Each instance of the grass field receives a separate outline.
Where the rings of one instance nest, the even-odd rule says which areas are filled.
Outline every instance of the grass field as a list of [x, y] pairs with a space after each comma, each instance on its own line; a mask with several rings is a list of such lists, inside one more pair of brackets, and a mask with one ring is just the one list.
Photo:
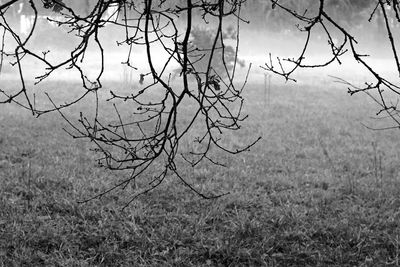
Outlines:
[[[262, 135], [263, 139], [250, 151], [234, 157], [218, 156], [228, 167], [224, 168], [204, 164], [195, 169], [183, 169], [182, 173], [195, 187], [203, 192], [230, 193], [224, 197], [213, 200], [204, 200], [195, 195], [174, 177], [169, 177], [162, 186], [142, 197], [123, 210], [121, 208], [135, 189], [120, 190], [84, 204], [76, 203], [108, 188], [118, 180], [120, 173], [111, 173], [95, 166], [89, 143], [71, 139], [61, 128], [66, 125], [57, 114], [50, 114], [36, 119], [14, 106], [0, 105], [0, 266], [399, 266], [400, 248], [400, 131], [374, 131], [366, 129], [361, 123], [378, 126], [382, 123], [369, 118], [377, 109], [366, 96], [348, 96], [344, 87], [272, 86], [271, 103], [267, 107], [263, 100], [263, 85], [248, 85], [246, 111], [250, 116], [245, 129], [232, 137], [230, 141], [237, 145], [244, 144]], [[60, 84], [55, 86], [67, 90], [74, 85]]]

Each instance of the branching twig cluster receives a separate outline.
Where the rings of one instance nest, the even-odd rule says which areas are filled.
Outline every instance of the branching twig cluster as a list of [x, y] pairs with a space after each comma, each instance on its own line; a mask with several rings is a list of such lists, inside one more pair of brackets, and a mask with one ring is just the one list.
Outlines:
[[[393, 103], [393, 95], [400, 96], [400, 86], [396, 83], [388, 79], [366, 60], [368, 56], [359, 52], [357, 39], [343, 26], [341, 20], [333, 19], [326, 7], [328, 0], [319, 0], [319, 4], [316, 15], [307, 15], [313, 12], [308, 12], [294, 9], [283, 4], [284, 1], [275, 0], [271, 0], [273, 7], [279, 8], [285, 11], [292, 17], [296, 18], [298, 22], [298, 27], [300, 31], [304, 32], [306, 36], [301, 53], [296, 59], [284, 59], [278, 58], [274, 63], [271, 54], [268, 61], [262, 68], [282, 76], [287, 80], [295, 80], [290, 76], [299, 68], [314, 68], [327, 66], [335, 61], [341, 64], [341, 57], [345, 54], [349, 54], [364, 68], [374, 77], [375, 82], [371, 83], [367, 83], [361, 88], [341, 79], [337, 80], [347, 85], [349, 94], [351, 95], [362, 92], [373, 98], [375, 102], [379, 104], [380, 109], [376, 114], [387, 113], [392, 118], [396, 125], [394, 128], [400, 128], [400, 118], [397, 108], [397, 102]], [[400, 65], [394, 32], [394, 28], [400, 22], [399, 13], [399, 1], [375, 0], [373, 3], [368, 21], [371, 21], [374, 16], [379, 16], [377, 19], [383, 20], [387, 39], [390, 44], [392, 54], [391, 58], [393, 59], [396, 66], [398, 75], [400, 76]], [[321, 27], [327, 40], [331, 51], [331, 58], [321, 63], [307, 64], [303, 63], [309, 49], [311, 37], [313, 33], [320, 34]], [[291, 63], [290, 67], [284, 66], [283, 61]], [[335, 32], [335, 39], [342, 40], [338, 42], [334, 42], [333, 32]]]
[[[193, 166], [204, 160], [218, 163], [209, 153], [213, 147], [234, 154], [246, 150], [256, 142], [239, 150], [231, 150], [222, 143], [221, 137], [228, 131], [234, 131], [240, 129], [240, 124], [246, 117], [242, 115], [243, 98], [242, 93], [244, 85], [237, 89], [233, 82], [237, 61], [237, 50], [240, 38], [236, 39], [236, 51], [233, 65], [225, 62], [224, 53], [225, 46], [223, 35], [225, 17], [236, 17], [238, 33], [242, 0], [216, 0], [210, 1], [186, 0], [177, 5], [171, 5], [168, 1], [156, 0], [135, 1], [131, 0], [98, 0], [87, 14], [81, 14], [61, 0], [44, 1], [45, 7], [59, 13], [60, 19], [48, 18], [54, 23], [65, 28], [79, 39], [77, 46], [70, 51], [70, 56], [56, 62], [49, 60], [45, 53], [35, 52], [29, 49], [29, 43], [36, 29], [36, 21], [38, 17], [38, 1], [30, 0], [29, 4], [34, 20], [30, 31], [25, 37], [8, 23], [7, 12], [9, 6], [19, 1], [10, 1], [0, 6], [1, 26], [4, 33], [2, 45], [5, 46], [4, 35], [11, 37], [16, 44], [14, 50], [7, 52], [7, 47], [2, 49], [0, 66], [4, 64], [4, 57], [12, 58], [11, 63], [17, 67], [21, 84], [18, 92], [10, 93], [0, 87], [1, 103], [14, 102], [28, 109], [37, 116], [56, 110], [67, 121], [71, 129], [67, 131], [75, 138], [86, 138], [96, 145], [96, 151], [101, 155], [97, 161], [100, 165], [111, 170], [127, 170], [130, 174], [127, 178], [120, 181], [113, 187], [94, 197], [99, 197], [119, 187], [124, 187], [139, 177], [150, 177], [148, 186], [133, 196], [131, 201], [141, 194], [145, 193], [161, 184], [169, 173], [175, 174], [189, 189], [206, 198], [219, 196], [208, 196], [197, 190], [179, 173], [178, 162], [185, 162]], [[132, 51], [137, 47], [144, 47], [147, 59], [147, 71], [140, 75], [140, 87], [138, 91], [123, 93], [113, 90], [109, 91], [110, 97], [105, 101], [113, 105], [115, 121], [106, 120], [100, 116], [99, 93], [102, 88], [102, 77], [104, 70], [104, 57], [105, 51], [100, 36], [103, 29], [108, 27], [121, 28], [124, 35], [116, 45], [128, 47], [127, 60], [122, 63], [131, 68], [136, 68]], [[41, 110], [35, 107], [28, 87], [25, 82], [29, 77], [24, 71], [24, 62], [27, 58], [39, 61], [46, 66], [43, 74], [34, 78], [38, 85], [58, 70], [64, 68], [77, 70], [80, 74], [83, 89], [81, 94], [70, 102], [58, 104], [48, 95], [52, 108]], [[213, 41], [211, 47], [195, 48], [190, 44], [191, 32], [195, 23], [215, 21], [213, 28]], [[95, 95], [94, 118], [81, 113], [78, 122], [68, 117], [64, 111], [90, 94]], [[89, 48], [95, 46], [100, 57], [98, 74], [91, 80], [81, 65]], [[193, 136], [195, 145], [193, 151], [183, 151], [181, 147], [183, 140], [187, 136]], [[202, 53], [209, 55], [206, 71], [196, 69], [196, 58], [201, 58]], [[155, 47], [161, 47], [166, 56], [163, 62], [155, 54]], [[172, 66], [179, 65], [180, 71], [175, 79], [171, 80]], [[213, 68], [213, 61], [222, 61], [225, 68], [217, 70]], [[110, 15], [109, 11], [112, 6], [114, 13]], [[221, 58], [216, 58], [213, 53], [218, 54]], [[221, 49], [223, 53], [215, 53]], [[195, 21], [195, 14], [199, 19]]]

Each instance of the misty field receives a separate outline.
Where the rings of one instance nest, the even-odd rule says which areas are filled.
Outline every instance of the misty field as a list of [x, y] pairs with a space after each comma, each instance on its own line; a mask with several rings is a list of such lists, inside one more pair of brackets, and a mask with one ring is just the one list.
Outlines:
[[[367, 129], [364, 125], [375, 127], [384, 126], [383, 122], [370, 118], [377, 110], [372, 100], [363, 95], [349, 96], [344, 86], [323, 84], [310, 86], [296, 84], [283, 86], [272, 84], [270, 102], [264, 100], [264, 87], [261, 83], [247, 85], [245, 111], [250, 116], [242, 130], [232, 134], [229, 139], [233, 146], [242, 146], [262, 135], [262, 140], [248, 152], [231, 157], [215, 150], [215, 155], [227, 168], [205, 163], [194, 169], [186, 168], [182, 170], [184, 177], [197, 189], [206, 194], [230, 193], [220, 198], [211, 200], [201, 199], [171, 175], [159, 188], [139, 198], [122, 211], [123, 206], [137, 189], [130, 187], [112, 192], [98, 199], [82, 204], [77, 203], [103, 191], [115, 184], [123, 173], [105, 171], [95, 165], [95, 156], [90, 150], [91, 144], [82, 140], [74, 140], [63, 131], [62, 127], [69, 128], [59, 115], [54, 113], [35, 118], [21, 108], [11, 105], [1, 105], [0, 113], [0, 266], [384, 266], [398, 266], [400, 254], [400, 134], [399, 130], [377, 131]], [[61, 82], [51, 85], [66, 92], [75, 86]], [[139, 180], [136, 185], [139, 189], [145, 185]]]

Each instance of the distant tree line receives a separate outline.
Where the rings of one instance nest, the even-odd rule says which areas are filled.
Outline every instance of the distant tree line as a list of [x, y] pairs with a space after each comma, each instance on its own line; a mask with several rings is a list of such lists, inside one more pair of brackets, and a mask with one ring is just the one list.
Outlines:
[[[244, 17], [252, 18], [251, 22], [256, 26], [266, 26], [273, 30], [282, 30], [282, 28], [293, 25], [296, 21], [295, 17], [288, 18], [283, 10], [275, 9], [271, 1], [257, 0], [245, 1], [245, 8], [243, 12]], [[348, 25], [355, 26], [366, 21], [361, 19], [368, 15], [369, 15], [370, 9], [377, 2], [372, 0], [327, 0], [325, 10], [330, 13], [335, 20], [346, 23]], [[311, 14], [318, 14], [319, 1], [307, 0], [283, 0], [285, 1], [278, 1], [291, 9], [302, 15], [306, 13]]]
[[[334, 19], [347, 27], [370, 27], [372, 24], [379, 32], [384, 28], [382, 16], [380, 9], [378, 9], [371, 22], [367, 19], [376, 4], [375, 0], [326, 0], [325, 9], [330, 15]], [[296, 18], [286, 16], [284, 11], [274, 6], [274, 1], [256, 0], [250, 1], [243, 1], [242, 18], [245, 20], [251, 18], [251, 24], [255, 30], [261, 27], [278, 33], [296, 24]], [[319, 1], [309, 0], [282, 0], [276, 2], [284, 5], [301, 15], [308, 14], [318, 14]], [[58, 0], [79, 13], [89, 15], [90, 10], [92, 10], [97, 1], [93, 0], [82, 0], [78, 1], [70, 0]], [[25, 1], [10, 6], [7, 15], [12, 17], [18, 24], [21, 16], [22, 15], [33, 15], [29, 1]], [[52, 0], [40, 0], [41, 4], [36, 3], [39, 14], [45, 15], [51, 14], [55, 9], [50, 7], [56, 2]], [[185, 6], [185, 0], [171, 0], [167, 2], [158, 0], [164, 5], [168, 5], [172, 8], [178, 6]], [[195, 14], [194, 13], [193, 18], [201, 19], [201, 10]], [[184, 16], [177, 18], [178, 21], [185, 21]], [[139, 6], [140, 2], [134, 4]]]
[[[282, 10], [275, 10], [271, 1], [259, 0], [243, 1], [243, 18], [252, 18], [251, 23], [256, 26], [267, 26], [274, 30], [279, 30], [283, 27], [293, 25], [295, 18], [290, 19], [282, 14]], [[377, 2], [373, 0], [326, 0], [326, 10], [332, 14], [332, 17], [345, 23], [355, 25], [364, 22], [362, 19], [363, 15], [371, 11], [370, 9]], [[284, 0], [279, 2], [301, 14], [307, 12], [316, 13], [319, 5], [319, 1], [309, 0]], [[96, 0], [82, 0], [78, 1], [70, 0], [62, 0], [62, 2], [71, 7], [73, 10], [88, 14], [95, 4]], [[29, 7], [25, 9], [24, 5], [29, 5], [28, 0], [22, 3], [11, 5], [7, 14], [17, 18], [22, 14], [27, 15], [33, 12]], [[54, 5], [54, 1], [50, 0], [41, 0], [42, 5], [37, 5], [40, 14], [51, 13], [52, 9], [48, 5]], [[185, 0], [170, 0], [169, 5], [174, 6], [185, 5]]]

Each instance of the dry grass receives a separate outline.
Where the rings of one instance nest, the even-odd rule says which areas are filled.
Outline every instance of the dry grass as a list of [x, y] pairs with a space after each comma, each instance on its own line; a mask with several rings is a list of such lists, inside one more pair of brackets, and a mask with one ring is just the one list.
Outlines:
[[172, 177], [158, 189], [140, 198], [122, 212], [121, 208], [132, 193], [132, 189], [116, 192], [82, 205], [76, 202], [110, 187], [123, 174], [106, 172], [94, 166], [93, 155], [88, 151], [90, 144], [71, 140], [61, 129], [62, 123], [56, 113], [36, 120], [13, 106], [1, 106], [0, 121], [0, 266], [370, 266], [399, 266], [400, 202], [399, 195], [400, 141], [398, 132], [368, 131], [359, 122], [366, 122], [374, 107], [367, 98], [349, 98], [343, 90], [314, 88], [273, 87], [271, 105], [264, 113], [262, 86], [252, 85], [247, 90], [247, 111], [251, 116], [245, 129], [229, 139], [233, 145], [240, 145], [261, 134], [264, 139], [249, 152], [233, 158], [216, 154], [219, 159], [228, 164], [226, 170], [205, 164], [195, 169], [184, 169], [185, 176], [198, 188], [206, 192], [231, 192], [226, 197], [211, 201], [200, 199]]

